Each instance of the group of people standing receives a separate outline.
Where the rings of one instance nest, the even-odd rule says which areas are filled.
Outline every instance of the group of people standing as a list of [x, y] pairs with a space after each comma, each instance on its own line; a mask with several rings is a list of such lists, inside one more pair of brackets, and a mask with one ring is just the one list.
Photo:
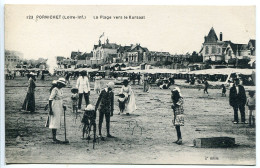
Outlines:
[[[94, 109], [94, 113], [99, 112], [99, 124], [98, 122], [99, 135], [101, 138], [101, 140], [105, 140], [102, 134], [102, 124], [105, 117], [106, 123], [107, 137], [109, 138], [114, 137], [110, 133], [110, 117], [112, 117], [114, 112], [114, 91], [113, 93], [114, 86], [114, 82], [108, 82], [105, 88], [101, 90], [100, 82], [101, 78], [100, 77], [96, 77], [95, 85], [94, 89], [99, 96]], [[49, 105], [50, 109], [49, 114], [49, 128], [52, 129], [53, 137], [53, 142], [60, 142], [56, 137], [56, 133], [60, 126], [60, 117], [63, 110], [66, 110], [66, 106], [63, 105], [62, 99], [63, 93], [62, 88], [65, 87], [67, 82], [63, 77], [58, 80], [53, 82], [49, 99]], [[90, 103], [89, 99], [90, 97], [90, 86], [86, 71], [82, 71], [81, 74], [77, 80], [75, 88], [72, 88], [72, 94], [71, 98], [72, 100], [73, 112], [76, 112], [82, 108], [82, 100], [84, 96], [86, 107], [84, 109], [85, 113], [82, 119], [82, 124], [84, 122], [83, 137], [86, 126], [90, 124], [88, 121], [86, 113], [93, 107]], [[129, 114], [136, 110], [135, 99], [134, 94], [131, 88], [128, 84], [128, 80], [124, 81], [124, 86], [122, 86], [120, 94], [125, 94], [125, 99], [124, 104], [126, 108], [122, 110], [119, 110], [123, 113], [126, 109], [126, 115], [131, 115]], [[94, 124], [93, 119], [91, 124]]]
[[254, 115], [255, 109], [255, 96], [254, 98], [255, 92], [253, 91], [249, 91], [249, 96], [247, 99], [245, 89], [240, 83], [240, 82], [239, 78], [235, 78], [237, 79], [234, 79], [234, 83], [232, 87], [230, 88], [229, 103], [231, 107], [232, 105], [234, 112], [234, 118], [233, 122], [234, 124], [238, 124], [239, 123], [238, 110], [240, 111], [241, 117], [241, 123], [246, 124], [247, 124], [245, 112], [245, 108], [246, 104], [248, 106], [249, 120], [249, 125], [254, 127], [255, 125], [255, 113]]
[[[107, 136], [109, 138], [113, 137], [110, 133], [110, 117], [112, 117], [114, 113], [114, 91], [113, 93], [114, 86], [114, 82], [108, 82], [105, 88], [101, 90], [101, 82], [102, 77], [98, 76], [95, 77], [95, 83], [94, 90], [98, 95], [98, 99], [96, 105], [92, 106], [89, 101], [90, 97], [90, 86], [86, 71], [82, 71], [78, 79], [77, 79], [75, 88], [72, 88], [72, 95], [71, 95], [73, 111], [77, 113], [82, 107], [82, 100], [84, 96], [86, 107], [84, 110], [85, 112], [90, 110], [94, 113], [92, 122], [95, 126], [96, 115], [97, 111], [99, 112], [98, 129], [101, 140], [105, 140], [102, 134], [102, 124], [105, 117]], [[249, 110], [249, 126], [255, 126], [255, 102], [254, 91], [249, 91], [249, 98], [246, 97], [246, 93], [244, 87], [239, 84], [239, 79], [235, 79], [233, 85], [230, 89], [229, 102], [234, 111], [234, 119], [233, 123], [235, 124], [239, 123], [238, 114], [238, 110], [240, 111], [242, 123], [246, 123], [245, 110], [245, 105], [247, 105]], [[50, 91], [49, 104], [49, 116], [48, 127], [52, 129], [53, 141], [56, 142], [61, 142], [56, 137], [57, 131], [60, 127], [61, 117], [62, 112], [67, 109], [63, 102], [63, 92], [62, 88], [66, 87], [67, 82], [64, 78], [60, 78], [56, 81], [53, 81]], [[174, 143], [182, 144], [181, 126], [184, 126], [184, 110], [183, 106], [184, 100], [179, 87], [174, 87], [171, 91], [171, 95], [173, 114], [173, 125], [175, 126], [177, 134], [177, 141]], [[118, 95], [119, 111], [118, 115], [125, 113], [129, 115], [137, 109], [135, 101], [135, 96], [128, 80], [124, 80], [123, 85]], [[29, 76], [27, 93], [22, 109], [27, 111], [34, 112], [35, 110], [35, 99], [34, 94], [36, 86], [35, 82], [36, 80], [34, 73], [30, 73]], [[145, 77], [144, 84], [144, 91], [147, 92], [149, 87], [148, 76]], [[83, 129], [83, 137], [86, 125], [90, 124], [86, 119], [85, 114], [82, 121], [85, 125]], [[205, 86], [204, 93], [207, 92], [208, 83], [206, 79], [204, 82]], [[170, 83], [174, 85], [174, 82]]]

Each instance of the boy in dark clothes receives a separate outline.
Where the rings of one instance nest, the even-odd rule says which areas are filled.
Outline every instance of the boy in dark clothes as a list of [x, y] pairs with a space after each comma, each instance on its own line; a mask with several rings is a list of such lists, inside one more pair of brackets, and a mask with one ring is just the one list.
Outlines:
[[96, 104], [95, 111], [99, 110], [99, 134], [101, 138], [102, 141], [106, 140], [102, 137], [101, 128], [102, 130], [102, 125], [104, 117], [104, 115], [106, 120], [107, 136], [108, 138], [112, 138], [113, 137], [110, 133], [110, 117], [114, 116], [113, 115], [114, 107], [114, 95], [113, 91], [112, 91], [114, 87], [114, 83], [113, 82], [109, 82], [106, 88], [102, 90], [100, 94]]

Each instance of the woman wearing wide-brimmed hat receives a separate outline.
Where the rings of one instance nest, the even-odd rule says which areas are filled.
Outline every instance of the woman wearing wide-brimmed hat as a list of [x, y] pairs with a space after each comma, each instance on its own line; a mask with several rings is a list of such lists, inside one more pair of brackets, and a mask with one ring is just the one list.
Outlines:
[[52, 129], [53, 139], [54, 142], [59, 142], [59, 140], [57, 140], [56, 135], [57, 129], [59, 129], [61, 124], [61, 117], [63, 110], [67, 109], [66, 108], [63, 104], [63, 92], [62, 88], [66, 86], [66, 80], [63, 78], [59, 78], [57, 82], [57, 83], [56, 87], [52, 89], [51, 94], [49, 98], [49, 106], [50, 110], [49, 115], [50, 115], [49, 128]]
[[36, 81], [35, 74], [32, 72], [28, 74], [29, 79], [28, 81], [28, 85], [26, 97], [23, 104], [22, 109], [23, 110], [33, 112], [35, 112], [35, 96], [34, 94], [36, 86], [35, 81]]
[[126, 100], [126, 105], [125, 103], [126, 110], [125, 108], [126, 112], [126, 115], [130, 115], [130, 113], [134, 112], [137, 108], [136, 109], [135, 98], [134, 93], [129, 84], [129, 82], [126, 78], [123, 82], [123, 87], [122, 85], [121, 92], [119, 93], [125, 94]]
[[52, 85], [50, 89], [50, 94], [52, 92], [53, 88], [57, 87], [57, 80], [53, 80], [52, 83]]
[[184, 126], [184, 118], [183, 99], [182, 95], [180, 91], [179, 87], [174, 87], [176, 88], [173, 88], [171, 92], [172, 92], [171, 98], [173, 102], [172, 107], [174, 115], [173, 123], [176, 129], [177, 133], [177, 141], [174, 142], [180, 145], [181, 143], [182, 145], [182, 138], [181, 133], [180, 126]]

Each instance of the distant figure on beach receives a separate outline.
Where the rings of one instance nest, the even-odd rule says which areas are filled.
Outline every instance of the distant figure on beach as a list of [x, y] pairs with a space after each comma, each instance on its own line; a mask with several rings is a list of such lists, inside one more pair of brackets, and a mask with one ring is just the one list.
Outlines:
[[125, 94], [126, 98], [125, 107], [126, 105], [126, 115], [130, 115], [130, 113], [134, 112], [136, 109], [135, 99], [134, 92], [132, 90], [128, 80], [124, 80], [123, 83], [123, 87], [122, 85], [121, 92], [119, 92]]
[[245, 90], [243, 86], [239, 84], [239, 78], [238, 80], [236, 77], [235, 82], [231, 88], [230, 89], [229, 101], [231, 107], [232, 105], [234, 112], [234, 119], [233, 123], [235, 124], [239, 123], [238, 114], [238, 108], [241, 114], [241, 121], [242, 123], [246, 123], [245, 118], [245, 107], [247, 99], [246, 100], [246, 95]]
[[70, 85], [70, 78], [71, 74], [69, 73], [68, 72], [65, 76], [65, 79], [68, 85]]
[[41, 80], [45, 81], [43, 80], [45, 80], [45, 76], [43, 71], [42, 70]]
[[9, 78], [9, 74], [8, 70], [5, 70], [5, 79], [8, 80]]
[[140, 85], [141, 76], [140, 71], [137, 75], [138, 85]]
[[145, 92], [149, 92], [149, 88], [150, 86], [149, 85], [148, 76], [149, 75], [145, 74], [143, 76], [144, 83], [143, 81], [143, 91]]
[[221, 85], [222, 89], [222, 97], [224, 97], [225, 96], [226, 98], [226, 88], [224, 84]]
[[248, 106], [249, 124], [250, 127], [255, 127], [255, 113], [254, 115], [255, 111], [256, 102], [255, 99], [255, 92], [253, 91], [249, 91], [249, 99], [248, 97], [246, 105]]
[[102, 78], [98, 73], [97, 76], [94, 77], [95, 82], [94, 87], [94, 91], [98, 94], [100, 94], [101, 90], [101, 80]]
[[208, 95], [208, 90], [209, 84], [206, 78], [204, 80], [204, 94], [207, 93]]
[[37, 79], [39, 77], [40, 71], [37, 71]]
[[190, 84], [193, 85], [195, 84], [195, 77], [191, 77]]
[[34, 94], [36, 86], [35, 82], [36, 80], [35, 74], [32, 71], [29, 75], [28, 73], [29, 80], [28, 81], [28, 85], [26, 97], [23, 104], [22, 109], [23, 110], [33, 112], [35, 112], [35, 96]]
[[162, 81], [162, 82], [159, 87], [161, 89], [168, 89], [169, 85], [169, 82], [165, 77]]
[[178, 144], [182, 144], [182, 138], [181, 133], [180, 126], [184, 126], [184, 118], [183, 113], [184, 115], [183, 102], [183, 98], [181, 94], [180, 89], [177, 87], [176, 87], [171, 91], [172, 93], [171, 98], [173, 103], [172, 106], [173, 111], [174, 115], [173, 123], [176, 129], [177, 133], [177, 141], [173, 142]]
[[131, 76], [131, 77], [133, 84], [134, 86], [135, 84], [136, 76], [134, 72], [133, 72]]
[[169, 88], [170, 86], [175, 84], [175, 81], [173, 75], [171, 75], [170, 79], [169, 77], [169, 82], [167, 87]]

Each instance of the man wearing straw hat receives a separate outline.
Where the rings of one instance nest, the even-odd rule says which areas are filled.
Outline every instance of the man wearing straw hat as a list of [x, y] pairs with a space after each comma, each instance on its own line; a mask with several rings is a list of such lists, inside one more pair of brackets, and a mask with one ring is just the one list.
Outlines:
[[114, 87], [114, 83], [113, 82], [109, 82], [106, 88], [102, 90], [100, 94], [96, 104], [95, 111], [99, 110], [99, 134], [102, 140], [104, 141], [104, 137], [102, 137], [101, 128], [102, 130], [102, 123], [105, 115], [106, 123], [107, 133], [107, 137], [109, 138], [113, 137], [110, 133], [110, 117], [113, 116], [114, 106], [114, 95], [113, 91], [112, 91]]

